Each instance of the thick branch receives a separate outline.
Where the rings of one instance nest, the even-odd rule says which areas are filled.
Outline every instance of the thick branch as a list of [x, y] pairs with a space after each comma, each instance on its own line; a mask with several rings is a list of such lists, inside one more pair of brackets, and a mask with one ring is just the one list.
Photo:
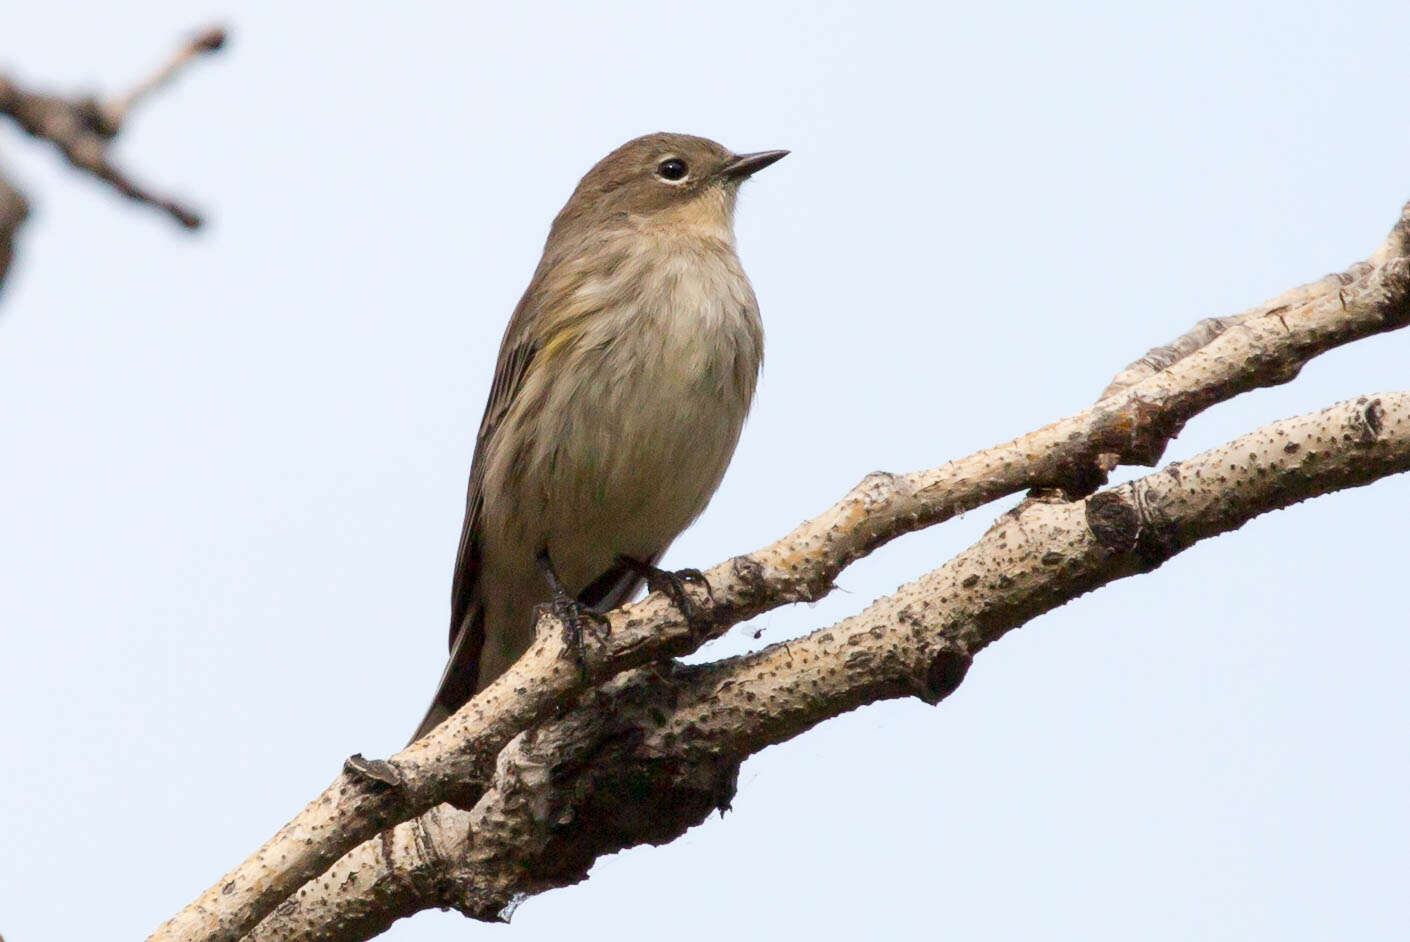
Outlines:
[[1410, 468], [1410, 393], [1394, 393], [1342, 403], [1314, 414], [1275, 423], [1217, 449], [1076, 503], [1027, 502], [1019, 514], [1006, 514], [978, 543], [950, 562], [836, 625], [747, 656], [700, 667], [665, 666], [622, 674], [563, 718], [515, 739], [500, 758], [494, 786], [470, 813], [443, 805], [352, 852], [258, 927], [251, 942], [370, 939], [400, 917], [432, 906], [453, 907], [480, 919], [497, 919], [522, 896], [579, 881], [595, 858], [635, 844], [667, 842], [729, 802], [742, 759], [863, 703], [911, 694], [935, 704], [959, 686], [974, 654], [1009, 631], [1085, 592], [1132, 574], [1149, 571], [1196, 542], [1233, 530], [1260, 514], [1329, 492], [1367, 484]]
[[9, 116], [29, 135], [52, 143], [73, 166], [103, 181], [130, 199], [160, 209], [189, 230], [199, 227], [202, 219], [194, 210], [174, 199], [157, 193], [137, 182], [111, 160], [110, 147], [134, 105], [172, 78], [183, 66], [200, 55], [220, 49], [226, 40], [224, 30], [210, 27], [186, 41], [166, 63], [127, 94], [104, 104], [92, 96], [60, 96], [27, 89], [0, 73], [0, 114]]
[[[696, 599], [706, 626], [685, 625], [669, 602], [658, 595], [611, 613], [611, 638], [587, 652], [585, 671], [578, 671], [547, 616], [533, 646], [508, 671], [437, 729], [387, 762], [375, 778], [349, 769], [251, 857], [155, 932], [153, 940], [238, 940], [278, 905], [352, 849], [388, 827], [414, 818], [446, 799], [468, 808], [488, 786], [496, 757], [511, 738], [572, 704], [587, 689], [625, 670], [689, 652], [743, 620], [780, 605], [824, 596], [844, 567], [892, 539], [1029, 487], [1058, 486], [1086, 494], [1099, 482], [1098, 455], [1112, 452], [1133, 463], [1153, 463], [1186, 421], [1212, 405], [1252, 389], [1289, 381], [1309, 359], [1332, 348], [1410, 323], [1410, 260], [1380, 247], [1373, 262], [1354, 266], [1339, 294], [1313, 292], [1303, 302], [1252, 317], [1195, 352], [1083, 412], [1012, 441], [930, 471], [902, 475], [872, 474], [836, 505], [767, 548], [724, 562], [707, 573], [713, 597]], [[1399, 225], [1387, 242], [1402, 246]]]

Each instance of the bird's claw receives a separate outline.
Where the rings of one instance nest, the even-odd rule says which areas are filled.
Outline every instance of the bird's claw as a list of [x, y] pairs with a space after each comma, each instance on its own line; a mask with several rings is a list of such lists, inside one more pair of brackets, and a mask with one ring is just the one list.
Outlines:
[[610, 634], [610, 620], [604, 615], [560, 592], [550, 604], [550, 609], [563, 628], [565, 643], [580, 671], [586, 680], [587, 665], [584, 632], [590, 630], [598, 640], [605, 640]]
[[538, 553], [537, 562], [542, 572], [552, 589], [553, 596], [550, 609], [563, 628], [565, 644], [572, 653], [583, 679], [587, 679], [586, 651], [583, 644], [585, 627], [590, 629], [599, 640], [603, 640], [610, 635], [610, 621], [606, 616], [573, 598], [554, 569], [548, 550], [544, 548]]
[[591, 629], [594, 635], [601, 640], [610, 636], [611, 623], [607, 616], [565, 595], [560, 595], [552, 601], [552, 610], [555, 616], [567, 630], [575, 631], [580, 639], [585, 627]]
[[623, 562], [645, 577], [649, 591], [664, 593], [680, 612], [687, 622], [693, 625], [699, 622], [702, 614], [685, 587], [687, 583], [699, 585], [704, 588], [707, 597], [713, 602], [713, 595], [708, 581], [700, 569], [686, 568], [674, 571], [666, 570], [623, 556]]

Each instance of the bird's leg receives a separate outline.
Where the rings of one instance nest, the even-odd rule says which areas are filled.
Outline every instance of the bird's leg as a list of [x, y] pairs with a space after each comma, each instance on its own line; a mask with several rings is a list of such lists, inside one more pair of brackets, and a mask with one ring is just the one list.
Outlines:
[[566, 642], [581, 670], [586, 671], [586, 663], [583, 641], [584, 627], [590, 627], [599, 638], [605, 638], [610, 630], [610, 622], [607, 617], [572, 597], [554, 569], [548, 550], [544, 547], [535, 558], [553, 592], [552, 611], [564, 628]]
[[685, 589], [686, 583], [698, 584], [704, 587], [707, 597], [714, 601], [710, 585], [701, 571], [692, 567], [674, 571], [664, 570], [634, 558], [626, 556], [618, 556], [618, 563], [644, 577], [651, 592], [663, 592], [673, 603], [690, 624], [696, 624], [700, 616], [699, 610]]

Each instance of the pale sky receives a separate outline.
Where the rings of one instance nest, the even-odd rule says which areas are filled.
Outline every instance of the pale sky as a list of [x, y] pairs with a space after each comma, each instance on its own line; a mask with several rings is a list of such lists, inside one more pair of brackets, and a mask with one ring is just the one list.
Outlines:
[[[63, 170], [53, 156], [6, 129], [0, 159], [36, 205], [0, 306], [0, 751], [8, 768], [0, 804], [0, 931], [9, 942], [141, 938], [242, 859], [333, 779], [345, 755], [395, 752], [419, 719], [443, 665], [450, 580], [474, 436], [504, 321], [534, 268], [549, 221], [586, 168], [627, 137], [661, 129], [706, 134], [737, 150], [794, 151], [745, 187], [736, 228], [768, 332], [761, 392], [723, 488], [666, 562], [702, 568], [768, 542], [832, 502], [867, 471], [928, 468], [1083, 408], [1122, 365], [1205, 316], [1232, 313], [1367, 255], [1410, 197], [1410, 131], [1404, 119], [1406, 4], [859, 4], [231, 4], [135, 2], [27, 4], [5, 16], [0, 65], [34, 82], [120, 89], [209, 18], [229, 23], [233, 43], [133, 118], [120, 154], [142, 177], [190, 197], [213, 221], [197, 238]], [[959, 691], [936, 709], [905, 701], [861, 709], [746, 763], [733, 809], [665, 848], [640, 848], [599, 862], [587, 883], [528, 900], [506, 928], [432, 912], [398, 924], [386, 939], [941, 938], [972, 940], [1392, 939], [1410, 934], [1410, 768], [1404, 563], [1410, 481], [1401, 478], [1282, 511], [1039, 619], [982, 654]], [[1295, 383], [1219, 407], [1189, 425], [1168, 456], [1185, 457], [1264, 423], [1365, 393], [1405, 388], [1410, 333], [1400, 332], [1318, 358]], [[827, 601], [774, 612], [705, 649], [714, 658], [825, 626], [938, 564], [978, 536], [1007, 501], [897, 543], [847, 571]]]

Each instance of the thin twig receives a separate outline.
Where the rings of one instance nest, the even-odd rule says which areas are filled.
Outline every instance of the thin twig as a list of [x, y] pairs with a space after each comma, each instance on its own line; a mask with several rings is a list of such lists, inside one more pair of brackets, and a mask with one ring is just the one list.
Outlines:
[[169, 59], [144, 79], [138, 82], [128, 93], [105, 102], [100, 108], [104, 122], [110, 130], [110, 136], [116, 135], [134, 107], [153, 92], [170, 82], [186, 65], [199, 56], [220, 50], [228, 39], [224, 27], [213, 26], [202, 30], [180, 46]]
[[197, 211], [177, 199], [162, 195], [135, 180], [112, 161], [109, 148], [133, 108], [159, 87], [170, 81], [185, 65], [202, 55], [221, 49], [227, 36], [222, 28], [208, 28], [185, 42], [168, 61], [126, 94], [103, 105], [95, 96], [64, 96], [28, 90], [6, 76], [0, 74], [0, 114], [9, 116], [29, 135], [52, 144], [75, 167], [107, 183], [125, 197], [163, 211], [186, 229], [196, 229], [203, 223]]

